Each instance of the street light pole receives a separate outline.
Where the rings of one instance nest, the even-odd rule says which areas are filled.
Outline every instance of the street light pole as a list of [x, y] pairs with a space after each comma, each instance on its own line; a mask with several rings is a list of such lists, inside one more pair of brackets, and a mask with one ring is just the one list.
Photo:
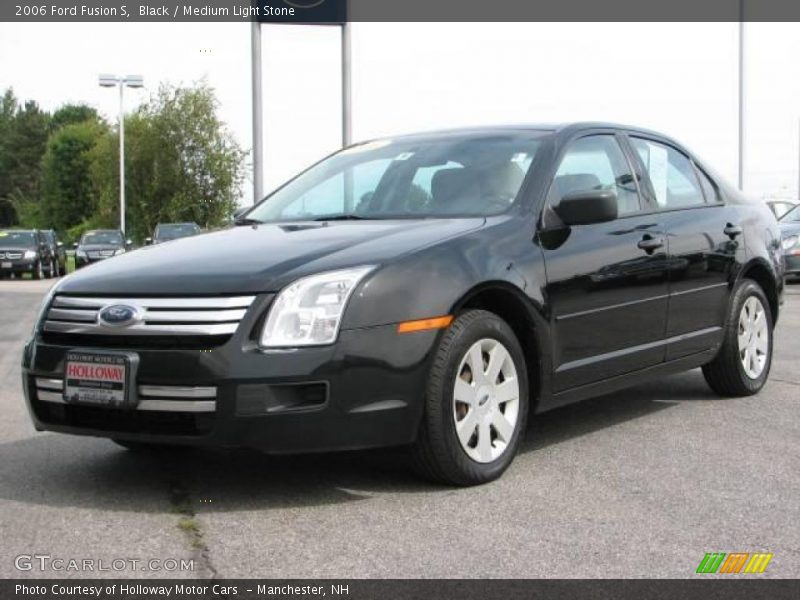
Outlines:
[[124, 85], [120, 84], [119, 89], [120, 106], [119, 107], [119, 136], [120, 180], [119, 189], [120, 209], [120, 230], [125, 238], [126, 236], [125, 207], [125, 174], [124, 151]]
[[143, 87], [143, 77], [140, 75], [119, 76], [106, 74], [99, 75], [99, 85], [102, 87], [119, 87], [119, 134], [120, 148], [119, 152], [120, 160], [120, 187], [119, 191], [120, 205], [120, 229], [124, 236], [126, 232], [125, 209], [125, 173], [124, 150], [124, 87], [139, 88]]

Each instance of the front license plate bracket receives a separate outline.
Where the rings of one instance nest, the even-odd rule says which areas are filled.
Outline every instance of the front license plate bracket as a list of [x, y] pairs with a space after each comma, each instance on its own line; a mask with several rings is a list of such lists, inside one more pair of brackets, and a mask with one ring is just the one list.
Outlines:
[[97, 406], [110, 408], [125, 409], [135, 408], [138, 403], [136, 380], [139, 361], [138, 354], [130, 352], [107, 351], [91, 349], [73, 349], [67, 353], [64, 365], [64, 400], [66, 404]]

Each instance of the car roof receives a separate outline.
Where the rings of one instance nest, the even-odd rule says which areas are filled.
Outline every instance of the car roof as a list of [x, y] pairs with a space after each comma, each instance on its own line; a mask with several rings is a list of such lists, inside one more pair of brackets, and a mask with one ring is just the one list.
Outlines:
[[575, 133], [587, 130], [613, 130], [627, 133], [640, 134], [660, 138], [680, 146], [680, 144], [665, 134], [656, 131], [641, 127], [610, 122], [596, 121], [585, 121], [581, 122], [551, 123], [526, 123], [487, 125], [445, 129], [397, 135], [389, 135], [371, 140], [365, 140], [359, 143], [366, 143], [370, 141], [388, 140], [435, 139], [441, 137], [476, 136], [497, 133], [520, 132], [526, 131], [557, 135], [567, 137]]

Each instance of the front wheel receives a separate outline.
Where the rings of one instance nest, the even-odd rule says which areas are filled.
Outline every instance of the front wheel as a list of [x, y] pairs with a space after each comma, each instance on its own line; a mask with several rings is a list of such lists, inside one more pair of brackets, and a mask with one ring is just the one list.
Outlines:
[[32, 273], [32, 278], [36, 280], [40, 280], [44, 279], [44, 272], [43, 265], [40, 259], [36, 264], [34, 271]]
[[425, 412], [418, 437], [412, 452], [418, 470], [429, 479], [452, 485], [472, 485], [484, 483], [498, 478], [512, 462], [525, 431], [528, 408], [528, 384], [525, 358], [519, 342], [508, 324], [495, 314], [480, 310], [471, 310], [460, 315], [443, 335], [436, 352], [425, 395]]
[[773, 319], [768, 301], [762, 289], [755, 281], [744, 279], [736, 288], [732, 297], [722, 346], [715, 359], [703, 367], [703, 373], [708, 384], [718, 394], [724, 396], [745, 396], [757, 393], [766, 382], [771, 366], [773, 343]]

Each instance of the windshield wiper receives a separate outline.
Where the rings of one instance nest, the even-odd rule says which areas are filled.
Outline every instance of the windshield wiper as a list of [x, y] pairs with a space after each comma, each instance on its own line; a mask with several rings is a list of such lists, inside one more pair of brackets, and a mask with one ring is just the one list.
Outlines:
[[313, 221], [334, 221], [357, 220], [368, 220], [376, 217], [367, 217], [354, 214], [340, 214], [338, 215], [334, 215], [318, 217], [313, 219]]
[[264, 222], [260, 220], [251, 218], [241, 218], [235, 220], [234, 223], [235, 226], [244, 226], [251, 225], [264, 224]]

